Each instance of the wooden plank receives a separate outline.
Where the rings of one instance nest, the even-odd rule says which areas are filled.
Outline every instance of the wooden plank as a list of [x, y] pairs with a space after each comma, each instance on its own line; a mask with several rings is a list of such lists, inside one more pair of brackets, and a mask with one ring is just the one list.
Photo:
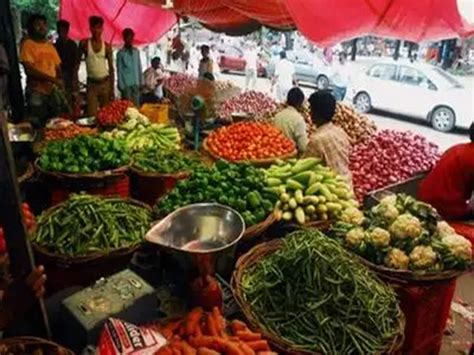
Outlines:
[[[9, 253], [10, 267], [10, 271], [14, 279], [25, 279], [28, 274], [33, 270], [35, 264], [27, 230], [23, 222], [19, 189], [17, 182], [14, 160], [8, 136], [7, 121], [4, 114], [0, 111], [0, 223], [3, 227], [7, 248]], [[39, 335], [51, 337], [46, 310], [43, 300], [39, 300], [34, 311], [37, 315], [40, 313], [43, 324], [38, 328]]]

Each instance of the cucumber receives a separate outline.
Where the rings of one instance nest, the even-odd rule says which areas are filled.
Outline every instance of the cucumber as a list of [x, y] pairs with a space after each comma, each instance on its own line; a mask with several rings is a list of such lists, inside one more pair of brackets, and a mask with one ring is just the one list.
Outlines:
[[287, 203], [290, 199], [290, 195], [286, 193], [284, 193], [280, 195], [280, 199], [283, 203]]
[[300, 224], [304, 224], [305, 222], [305, 213], [302, 207], [298, 207], [295, 211], [295, 217], [296, 221]]
[[312, 215], [316, 212], [316, 209], [314, 205], [309, 205], [305, 207], [305, 211], [307, 214]]
[[290, 221], [293, 217], [293, 216], [292, 212], [288, 211], [287, 211], [283, 213], [282, 218], [282, 219], [286, 221]]
[[318, 213], [318, 214], [325, 213], [328, 211], [327, 206], [324, 204], [319, 204], [316, 208], [316, 209]]
[[318, 164], [321, 163], [321, 159], [317, 158], [305, 158], [307, 159], [302, 159], [297, 161], [295, 164], [291, 169], [292, 173], [294, 173], [294, 174], [309, 170]]
[[295, 193], [295, 199], [298, 204], [302, 204], [303, 202], [303, 194], [302, 190], [296, 190]]
[[280, 179], [274, 178], [267, 178], [267, 185], [271, 187], [277, 187], [283, 184], [283, 183]]
[[313, 195], [317, 193], [323, 186], [320, 182], [316, 182], [307, 188], [305, 192], [305, 195]]
[[286, 182], [286, 186], [288, 189], [295, 190], [302, 190], [304, 189], [304, 185], [303, 185], [297, 181], [294, 180], [290, 178]]
[[305, 205], [309, 205], [311, 204], [316, 205], [320, 202], [320, 198], [317, 196], [305, 196], [303, 199], [303, 204]]
[[289, 207], [292, 209], [296, 209], [298, 207], [298, 203], [296, 202], [295, 198], [291, 198], [288, 203]]
[[292, 176], [291, 178], [295, 181], [296, 181], [306, 186], [309, 186], [309, 182], [311, 178], [312, 174], [313, 175], [315, 174], [309, 171], [305, 171], [303, 172], [302, 172]]

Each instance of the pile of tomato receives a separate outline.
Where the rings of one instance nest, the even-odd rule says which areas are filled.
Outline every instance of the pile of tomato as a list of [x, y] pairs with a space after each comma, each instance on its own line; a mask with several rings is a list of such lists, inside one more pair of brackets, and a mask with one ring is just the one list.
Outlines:
[[258, 160], [276, 158], [290, 154], [295, 151], [295, 144], [280, 131], [270, 124], [255, 122], [242, 122], [215, 130], [208, 136], [207, 143], [208, 148], [212, 153], [229, 161]]
[[[36, 220], [27, 203], [23, 203], [22, 206], [22, 211], [25, 225], [28, 231], [32, 231], [36, 225]], [[4, 227], [0, 226], [0, 254], [2, 254], [6, 252], [6, 243], [5, 241], [3, 228]]]
[[115, 126], [123, 122], [125, 114], [125, 112], [128, 108], [133, 106], [132, 102], [128, 100], [116, 100], [105, 106], [98, 111], [96, 119], [101, 126]]

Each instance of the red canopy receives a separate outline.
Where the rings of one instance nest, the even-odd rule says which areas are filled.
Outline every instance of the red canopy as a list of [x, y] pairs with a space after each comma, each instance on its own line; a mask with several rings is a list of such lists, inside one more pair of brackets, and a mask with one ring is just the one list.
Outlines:
[[[362, 35], [370, 34], [414, 41], [435, 40], [460, 36], [463, 37], [474, 34], [474, 26], [467, 24], [459, 14], [456, 0], [274, 0], [174, 0], [172, 11], [178, 15], [193, 17], [197, 19], [210, 29], [233, 34], [244, 34], [259, 28], [260, 24], [279, 29], [297, 28], [301, 33], [314, 42], [324, 46]], [[135, 30], [138, 42], [143, 43], [154, 41], [165, 33], [177, 21], [172, 12], [160, 9], [165, 0], [61, 0], [61, 16], [71, 22], [71, 35], [75, 38], [88, 36], [87, 16], [94, 14], [101, 15], [106, 21], [106, 38], [114, 38], [114, 42], [120, 41], [120, 31], [128, 26]]]
[[163, 10], [159, 7], [154, 6], [152, 7], [130, 2], [126, 0], [61, 0], [59, 17], [69, 21], [71, 25], [70, 30], [70, 34], [71, 38], [77, 40], [86, 38], [90, 36], [88, 21], [89, 16], [96, 15], [101, 16], [104, 20], [104, 39], [115, 44], [122, 44], [122, 30], [128, 27], [132, 28], [135, 33], [135, 40], [136, 44], [143, 44], [155, 42], [160, 38], [176, 23], [177, 19], [176, 15], [172, 12]]

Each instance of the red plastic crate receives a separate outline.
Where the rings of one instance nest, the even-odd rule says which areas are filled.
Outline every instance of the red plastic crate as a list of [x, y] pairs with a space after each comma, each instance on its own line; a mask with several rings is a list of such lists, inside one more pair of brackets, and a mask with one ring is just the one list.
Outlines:
[[399, 298], [401, 308], [404, 313], [406, 318], [405, 339], [402, 349], [402, 354], [419, 355], [425, 355], [438, 354], [441, 347], [444, 331], [449, 315], [451, 303], [453, 298], [456, 285], [456, 278], [445, 281], [438, 281], [433, 284], [429, 285], [392, 284]]
[[129, 197], [130, 193], [130, 181], [128, 175], [124, 175], [118, 176], [108, 177], [103, 181], [97, 181], [89, 183], [82, 182], [76, 185], [69, 183], [66, 185], [60, 185], [51, 188], [51, 205], [55, 205], [68, 199], [69, 195], [73, 193], [85, 192], [94, 195], [109, 196], [107, 197], [117, 196], [125, 198]]

